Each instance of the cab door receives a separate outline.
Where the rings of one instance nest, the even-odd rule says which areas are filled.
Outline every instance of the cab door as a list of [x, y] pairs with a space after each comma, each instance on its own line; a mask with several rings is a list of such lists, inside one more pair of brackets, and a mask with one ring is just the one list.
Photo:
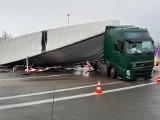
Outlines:
[[118, 41], [119, 42], [115, 42], [114, 47], [114, 49], [112, 57], [113, 64], [116, 70], [118, 76], [123, 76], [123, 71], [125, 64], [124, 66], [125, 61], [124, 56], [124, 44], [122, 42]]

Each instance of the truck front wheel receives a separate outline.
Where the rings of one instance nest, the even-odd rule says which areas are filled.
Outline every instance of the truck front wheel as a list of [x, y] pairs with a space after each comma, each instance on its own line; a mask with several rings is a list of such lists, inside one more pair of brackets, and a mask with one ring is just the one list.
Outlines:
[[112, 66], [110, 72], [112, 73], [110, 74], [112, 78], [116, 78], [117, 77], [117, 73], [115, 68], [116, 67]]

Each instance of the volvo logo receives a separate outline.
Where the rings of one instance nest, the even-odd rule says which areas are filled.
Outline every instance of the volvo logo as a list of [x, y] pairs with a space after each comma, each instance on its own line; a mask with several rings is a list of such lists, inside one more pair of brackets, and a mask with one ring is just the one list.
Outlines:
[[133, 62], [132, 67], [135, 68], [136, 66], [135, 62], [134, 64]]

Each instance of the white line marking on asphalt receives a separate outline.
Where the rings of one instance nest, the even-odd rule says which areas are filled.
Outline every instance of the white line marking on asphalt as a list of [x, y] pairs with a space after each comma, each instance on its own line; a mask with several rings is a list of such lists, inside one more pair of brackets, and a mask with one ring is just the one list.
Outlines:
[[41, 78], [54, 77], [67, 75], [71, 75], [69, 74], [60, 74], [58, 75], [54, 75], [40, 76], [28, 77], [20, 78], [6, 79], [0, 79], [0, 81], [11, 80], [21, 80], [28, 79], [37, 78]]
[[[8, 109], [13, 108], [18, 108], [27, 106], [36, 105], [47, 103], [49, 103], [53, 102], [53, 99], [45, 99], [47, 100], [42, 100], [38, 101], [30, 102], [15, 104], [6, 105], [0, 106], [0, 110]], [[126, 87], [115, 89], [103, 91], [103, 93], [111, 93], [120, 91], [132, 89], [142, 87], [151, 85], [156, 84], [157, 84], [156, 82], [152, 82], [152, 83], [143, 84], [132, 86]], [[78, 98], [87, 97], [95, 95], [98, 95], [94, 92], [92, 93], [82, 94], [71, 96], [63, 97], [59, 98], [55, 98], [54, 100], [55, 102], [60, 101], [74, 99]]]
[[[16, 98], [25, 97], [33, 96], [37, 95], [41, 95], [46, 94], [53, 93], [54, 91], [44, 91], [46, 92], [42, 92], [27, 94], [18, 95], [5, 97], [0, 97], [0, 100], [4, 100]], [[90, 85], [86, 86], [76, 87], [63, 89], [55, 90], [55, 93], [56, 92], [60, 92], [72, 90], [76, 90], [79, 89], [93, 87], [98, 85]], [[103, 85], [110, 85], [119, 83], [121, 82], [111, 82], [113, 83], [100, 84]]]

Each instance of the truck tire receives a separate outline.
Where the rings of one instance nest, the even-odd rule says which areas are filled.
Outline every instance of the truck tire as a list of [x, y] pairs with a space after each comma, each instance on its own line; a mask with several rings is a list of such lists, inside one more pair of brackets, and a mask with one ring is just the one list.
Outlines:
[[111, 78], [116, 78], [117, 77], [117, 73], [115, 67], [113, 65], [110, 70], [110, 74]]

